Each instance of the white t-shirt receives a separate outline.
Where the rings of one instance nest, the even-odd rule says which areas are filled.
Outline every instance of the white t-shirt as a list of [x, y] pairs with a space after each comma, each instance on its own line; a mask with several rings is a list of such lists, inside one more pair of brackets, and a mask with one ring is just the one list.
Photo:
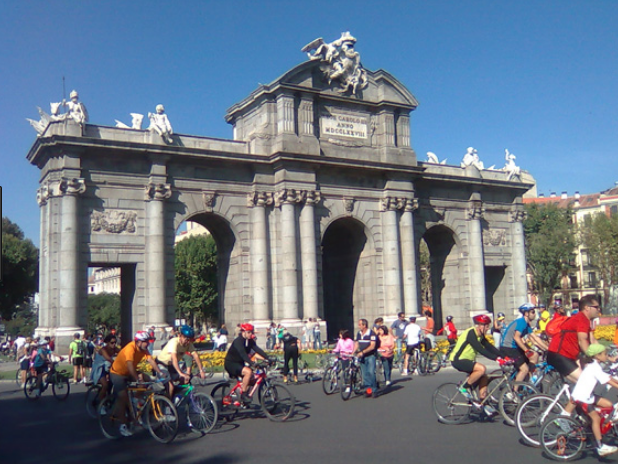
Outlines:
[[420, 343], [420, 336], [422, 329], [418, 324], [414, 323], [409, 323], [406, 327], [404, 331], [404, 335], [406, 342], [407, 346], [415, 345]]
[[594, 404], [594, 389], [598, 383], [605, 384], [609, 382], [611, 376], [603, 371], [601, 366], [598, 361], [595, 360], [585, 367], [577, 382], [572, 395], [573, 400], [589, 404]]

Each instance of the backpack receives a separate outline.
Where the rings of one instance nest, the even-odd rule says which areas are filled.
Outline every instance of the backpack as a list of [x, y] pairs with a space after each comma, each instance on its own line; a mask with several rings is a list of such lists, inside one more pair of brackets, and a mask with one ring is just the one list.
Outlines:
[[77, 341], [76, 342], [76, 355], [79, 356], [84, 356], [86, 352], [86, 348], [84, 342], [80, 340], [79, 340]]
[[546, 335], [550, 338], [560, 333], [562, 324], [570, 318], [565, 315], [558, 315], [548, 322], [547, 327], [546, 325], [545, 331]]
[[45, 360], [42, 355], [43, 351], [44, 350], [38, 350], [38, 351], [35, 357], [34, 356], [34, 361], [33, 363], [34, 367], [41, 367], [45, 364]]

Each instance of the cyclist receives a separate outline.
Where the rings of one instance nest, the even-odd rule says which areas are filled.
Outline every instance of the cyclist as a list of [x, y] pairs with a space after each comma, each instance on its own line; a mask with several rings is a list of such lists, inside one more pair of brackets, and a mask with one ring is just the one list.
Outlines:
[[[182, 325], [179, 329], [177, 337], [171, 339], [159, 353], [156, 358], [156, 362], [166, 368], [170, 375], [171, 380], [175, 381], [179, 380], [181, 385], [190, 382], [190, 373], [183, 371], [179, 364], [185, 354], [190, 355], [198, 366], [200, 378], [204, 379], [205, 377], [201, 361], [193, 343], [195, 336], [195, 332], [193, 328], [187, 325]], [[170, 396], [172, 398], [174, 385], [170, 382], [168, 387]]]
[[397, 351], [397, 360], [398, 362], [402, 355], [403, 355], [402, 346], [404, 331], [408, 323], [405, 316], [405, 312], [398, 312], [398, 318], [391, 324], [391, 331], [393, 335], [396, 339]]
[[[486, 375], [486, 365], [475, 361], [478, 353], [491, 360], [496, 360], [501, 357], [501, 352], [490, 343], [486, 338], [486, 333], [492, 322], [488, 315], [478, 315], [473, 317], [473, 326], [463, 331], [449, 357], [452, 366], [461, 372], [467, 373], [468, 377], [460, 388], [460, 392], [469, 399], [474, 399], [471, 391], [474, 386], [478, 384], [480, 399], [483, 400], [487, 395], [487, 387], [489, 380]], [[490, 406], [485, 406], [485, 412], [492, 415], [495, 411]]]
[[34, 356], [33, 367], [35, 368], [37, 376], [36, 383], [36, 388], [35, 392], [36, 396], [41, 396], [41, 384], [44, 373], [48, 371], [48, 366], [50, 361], [51, 351], [49, 350], [47, 345], [48, 343], [45, 339], [41, 338], [38, 343], [38, 349], [36, 355]]
[[458, 338], [457, 335], [457, 330], [454, 324], [453, 320], [453, 316], [446, 316], [446, 324], [438, 331], [437, 335], [441, 335], [446, 332], [447, 340], [449, 343], [449, 348], [447, 352], [447, 356], [451, 352], [456, 343]]
[[525, 340], [529, 341], [535, 346], [546, 352], [548, 346], [540, 337], [533, 332], [532, 326], [536, 316], [535, 306], [529, 303], [526, 303], [518, 308], [522, 316], [510, 323], [506, 329], [503, 337], [501, 350], [504, 355], [512, 358], [515, 362], [515, 366], [518, 370], [516, 377], [516, 381], [523, 381], [532, 368], [533, 370], [539, 358], [538, 353], [529, 350]]
[[598, 343], [591, 343], [585, 351], [586, 356], [592, 358], [592, 361], [585, 366], [573, 391], [572, 398], [591, 419], [591, 428], [597, 444], [597, 452], [599, 456], [605, 456], [614, 453], [618, 451], [618, 447], [607, 445], [602, 443], [601, 420], [599, 413], [594, 407], [595, 406], [602, 408], [610, 408], [614, 406], [611, 401], [607, 399], [594, 394], [594, 390], [597, 384], [608, 385], [614, 388], [618, 388], [618, 381], [614, 379], [607, 373], [603, 371], [600, 362], [607, 363], [608, 357], [605, 347]]
[[109, 387], [107, 376], [112, 364], [120, 349], [117, 345], [117, 339], [115, 335], [108, 334], [103, 340], [103, 345], [98, 347], [95, 351], [91, 376], [91, 379], [94, 384], [100, 383], [102, 387], [97, 398], [93, 399], [93, 405], [103, 400], [108, 391]]
[[119, 352], [110, 369], [110, 377], [117, 399], [114, 410], [112, 414], [117, 418], [123, 422], [119, 430], [122, 435], [127, 437], [132, 435], [126, 424], [126, 409], [128, 408], [129, 398], [127, 390], [127, 383], [130, 381], [139, 381], [141, 376], [143, 380], [147, 381], [150, 379], [144, 374], [138, 374], [137, 367], [142, 359], [146, 359], [156, 373], [163, 377], [163, 373], [148, 352], [149, 343], [152, 341], [147, 331], [138, 331], [134, 337], [134, 341], [129, 343]]
[[412, 316], [409, 318], [409, 322], [404, 330], [403, 338], [406, 342], [406, 353], [404, 359], [404, 367], [402, 375], [408, 375], [409, 371], [408, 370], [410, 356], [413, 354], [414, 350], [419, 348], [420, 342], [420, 338], [422, 333], [422, 329], [416, 322], [416, 316]]
[[224, 365], [226, 372], [233, 378], [242, 377], [242, 400], [249, 403], [251, 399], [248, 395], [249, 386], [253, 376], [253, 372], [251, 368], [254, 364], [248, 354], [252, 351], [268, 360], [268, 355], [257, 344], [254, 337], [254, 326], [248, 323], [244, 323], [240, 325], [241, 330], [240, 335], [233, 341], [229, 348], [225, 358]]

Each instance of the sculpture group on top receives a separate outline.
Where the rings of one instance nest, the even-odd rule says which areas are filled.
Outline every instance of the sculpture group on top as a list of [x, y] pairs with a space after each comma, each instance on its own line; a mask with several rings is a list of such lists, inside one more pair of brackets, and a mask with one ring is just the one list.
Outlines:
[[[474, 166], [479, 170], [505, 171], [507, 174], [507, 180], [521, 180], [521, 168], [515, 164], [516, 156], [505, 149], [505, 166], [497, 170], [494, 165], [488, 168], [484, 168], [484, 164], [480, 159], [477, 150], [472, 147], [468, 147], [466, 152], [459, 166], [464, 169], [470, 166]], [[440, 161], [437, 155], [432, 152], [427, 152], [427, 159], [424, 163], [431, 164], [436, 164], [445, 165], [447, 160], [447, 159]]]
[[[50, 122], [57, 121], [70, 120], [78, 124], [83, 128], [85, 124], [89, 119], [87, 110], [84, 104], [79, 101], [79, 93], [74, 89], [70, 94], [70, 101], [62, 100], [62, 102], [54, 103], [50, 103], [51, 114], [48, 114], [39, 107], [37, 107], [41, 119], [37, 121], [27, 118], [29, 122], [39, 135], [43, 133], [49, 124]], [[66, 113], [60, 114], [60, 107], [64, 107], [67, 108]]]
[[354, 50], [354, 46], [356, 39], [347, 32], [343, 32], [340, 38], [328, 44], [321, 38], [316, 39], [305, 46], [300, 51], [306, 52], [310, 60], [320, 60], [320, 67], [330, 86], [334, 80], [338, 83], [337, 91], [341, 93], [350, 92], [355, 95], [359, 90], [366, 88], [368, 84], [366, 72], [360, 61], [360, 54]]

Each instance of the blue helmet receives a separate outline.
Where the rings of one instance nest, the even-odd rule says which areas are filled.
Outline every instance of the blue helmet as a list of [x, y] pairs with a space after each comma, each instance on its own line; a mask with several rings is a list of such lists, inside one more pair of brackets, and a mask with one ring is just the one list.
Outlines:
[[529, 303], [525, 303], [518, 308], [520, 312], [521, 313], [523, 314], [530, 311], [531, 310], [535, 309], [535, 307], [533, 304]]
[[195, 336], [195, 332], [193, 328], [187, 325], [181, 325], [178, 332], [188, 338], [194, 338]]

